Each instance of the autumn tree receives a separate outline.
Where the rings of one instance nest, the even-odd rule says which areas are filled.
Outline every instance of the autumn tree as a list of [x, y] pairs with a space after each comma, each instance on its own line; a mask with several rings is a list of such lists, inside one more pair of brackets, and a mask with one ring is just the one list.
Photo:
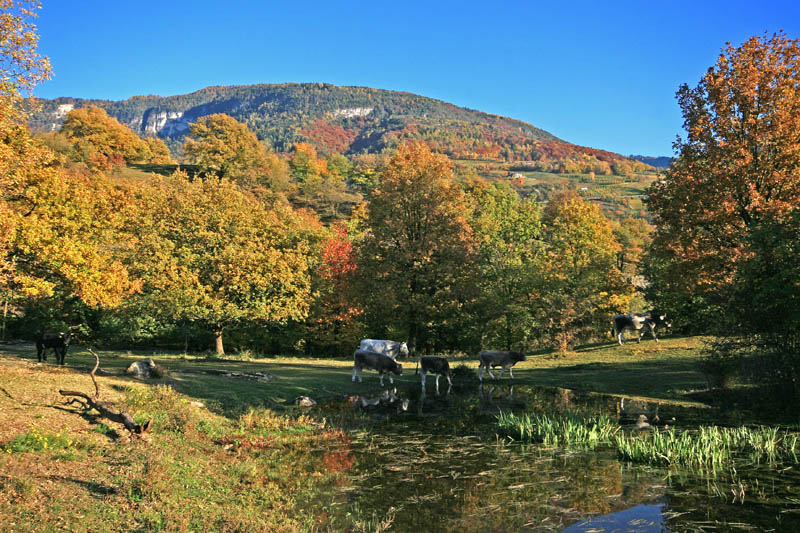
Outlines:
[[308, 327], [311, 344], [341, 354], [347, 353], [352, 347], [353, 339], [359, 336], [362, 328], [361, 318], [363, 310], [358, 303], [356, 279], [358, 275], [358, 268], [356, 262], [356, 252], [346, 228], [336, 223], [331, 229], [331, 235], [321, 243], [321, 263], [317, 269], [313, 284], [315, 297], [308, 320]]
[[617, 264], [617, 259], [620, 246], [615, 238], [611, 224], [603, 215], [598, 206], [583, 200], [575, 193], [564, 193], [550, 200], [543, 213], [545, 253], [538, 266], [532, 300], [532, 304], [553, 348], [563, 352], [569, 349], [577, 340], [584, 340], [608, 330], [609, 320], [615, 313], [626, 310], [633, 295], [632, 287], [625, 282]]
[[684, 119], [685, 136], [674, 144], [679, 156], [663, 178], [651, 187], [648, 203], [657, 227], [651, 256], [648, 260], [651, 296], [667, 303], [681, 314], [712, 323], [723, 310], [739, 266], [752, 253], [747, 242], [749, 233], [767, 216], [778, 216], [800, 203], [800, 47], [797, 40], [788, 40], [782, 32], [769, 37], [752, 37], [737, 48], [729, 44], [696, 87], [681, 86], [677, 95]]
[[42, 7], [38, 0], [0, 0], [0, 104], [4, 106], [5, 113], [11, 111], [13, 103], [20, 95], [20, 91], [30, 92], [37, 84], [51, 77], [51, 69], [48, 58], [41, 56], [37, 51], [39, 37], [33, 21], [38, 15], [37, 10]]
[[[475, 242], [468, 220], [467, 204], [463, 190], [453, 179], [452, 165], [445, 156], [432, 153], [425, 145], [402, 144], [381, 174], [379, 185], [372, 195], [368, 210], [366, 237], [361, 247], [359, 265], [366, 286], [363, 290], [368, 321], [372, 327], [408, 340], [410, 350], [427, 340], [452, 343], [460, 308], [474, 296], [469, 277], [474, 262]], [[451, 339], [444, 339], [449, 332]]]
[[246, 125], [227, 115], [218, 113], [202, 117], [192, 124], [190, 131], [183, 146], [186, 162], [198, 165], [205, 170], [249, 188], [260, 186], [278, 192], [285, 192], [287, 187], [286, 166]]
[[311, 256], [317, 238], [298, 224], [299, 218], [287, 207], [279, 206], [270, 209], [227, 179], [190, 181], [178, 174], [171, 179], [154, 177], [150, 185], [130, 190], [137, 198], [128, 217], [128, 266], [143, 282], [142, 292], [138, 303], [150, 312], [170, 315], [175, 319], [205, 324], [215, 334], [217, 354], [224, 354], [223, 333], [230, 326], [247, 322], [271, 324], [305, 320], [311, 300], [310, 269], [313, 263]]
[[147, 137], [143, 140], [147, 143], [151, 156], [147, 163], [162, 165], [170, 165], [175, 163], [167, 146], [162, 140], [156, 137]]
[[109, 116], [105, 110], [99, 107], [91, 105], [84, 108], [76, 108], [67, 113], [61, 132], [73, 145], [70, 156], [73, 160], [87, 163], [90, 167], [105, 170], [127, 163], [142, 163], [151, 161], [153, 157], [149, 143], [139, 137], [128, 127], [120, 123], [114, 118]]
[[338, 154], [333, 154], [326, 159], [319, 157], [314, 147], [307, 143], [297, 143], [289, 163], [292, 177], [297, 184], [297, 193], [293, 199], [313, 208], [319, 213], [329, 218], [338, 218], [341, 206], [346, 203], [357, 203], [361, 199], [360, 195], [350, 193], [347, 189], [347, 181], [352, 166], [345, 156]]
[[39, 2], [15, 2], [4, 0], [0, 2], [0, 129], [0, 293], [2, 297], [4, 322], [10, 304], [29, 303], [58, 294], [61, 301], [68, 297], [88, 306], [113, 306], [119, 303], [123, 294], [135, 289], [124, 268], [114, 256], [113, 247], [120, 208], [124, 201], [105, 176], [65, 171], [57, 154], [32, 137], [25, 124], [19, 91], [31, 89], [37, 82], [47, 78], [50, 72], [47, 60], [36, 53], [37, 36], [31, 23]]

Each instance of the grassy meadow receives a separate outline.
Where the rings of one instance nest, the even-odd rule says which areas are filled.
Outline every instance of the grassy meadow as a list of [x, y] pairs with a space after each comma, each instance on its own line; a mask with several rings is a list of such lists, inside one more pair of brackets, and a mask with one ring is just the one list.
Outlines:
[[[140, 424], [151, 417], [154, 421], [149, 440], [129, 439], [122, 426], [66, 404], [58, 389], [94, 392], [89, 374], [95, 358], [85, 349], [72, 346], [65, 367], [38, 363], [32, 345], [13, 345], [0, 348], [0, 521], [6, 531], [81, 530], [204, 530], [237, 531], [375, 530], [377, 524], [349, 510], [337, 489], [353, 460], [348, 429], [367, 422], [359, 420], [348, 397], [354, 394], [372, 395], [381, 391], [376, 373], [365, 371], [363, 383], [351, 383], [352, 362], [347, 359], [258, 358], [222, 359], [188, 355], [100, 350], [100, 399], [132, 414]], [[711, 407], [697, 399], [707, 385], [697, 363], [703, 338], [665, 338], [659, 343], [596, 344], [562, 355], [542, 352], [515, 366], [514, 384], [558, 387], [593, 393], [621, 395], [698, 408]], [[123, 372], [132, 361], [150, 356], [166, 371], [164, 377], [145, 381], [128, 377]], [[420, 390], [412, 360], [404, 361], [404, 375], [395, 380], [398, 390], [408, 392]], [[452, 363], [475, 371], [478, 365], [473, 354], [449, 354]], [[295, 407], [294, 398], [306, 395], [325, 405], [324, 410]], [[476, 373], [462, 370], [459, 374], [472, 388], [477, 382]]]

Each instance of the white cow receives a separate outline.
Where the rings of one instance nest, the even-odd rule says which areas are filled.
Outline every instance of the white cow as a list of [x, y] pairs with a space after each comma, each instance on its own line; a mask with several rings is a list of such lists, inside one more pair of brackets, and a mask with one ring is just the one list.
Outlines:
[[387, 340], [363, 339], [365, 340], [361, 340], [359, 349], [362, 350], [386, 355], [395, 360], [399, 354], [406, 356], [410, 354], [406, 343]]

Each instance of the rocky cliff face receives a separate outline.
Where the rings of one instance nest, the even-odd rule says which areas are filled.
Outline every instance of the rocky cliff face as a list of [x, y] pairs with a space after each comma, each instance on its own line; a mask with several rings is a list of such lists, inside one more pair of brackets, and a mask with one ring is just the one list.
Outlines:
[[183, 112], [149, 109], [145, 111], [138, 124], [130, 126], [137, 132], [144, 135], [156, 135], [164, 137], [170, 137], [184, 135], [189, 129], [190, 123], [183, 119], [184, 114]]

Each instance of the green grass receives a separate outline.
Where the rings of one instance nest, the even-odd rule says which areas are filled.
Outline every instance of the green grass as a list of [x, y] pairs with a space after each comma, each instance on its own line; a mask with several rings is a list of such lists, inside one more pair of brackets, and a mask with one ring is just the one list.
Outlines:
[[[199, 387], [191, 397], [165, 384], [146, 384], [118, 375], [134, 355], [101, 354], [100, 399], [132, 414], [137, 420], [154, 419], [148, 441], [130, 439], [122, 426], [63, 403], [59, 388], [94, 393], [85, 353], [68, 354], [69, 367], [32, 363], [26, 350], [24, 356], [0, 354], [0, 521], [8, 531], [84, 530], [301, 531], [330, 528], [336, 517], [323, 512], [323, 507], [336, 499], [336, 487], [352, 459], [347, 435], [299, 413], [285, 415], [264, 407], [242, 406], [228, 410], [210, 410], [195, 399], [204, 395]], [[173, 359], [170, 363], [183, 369], [199, 364]], [[253, 398], [264, 391], [263, 384], [250, 383]], [[219, 390], [232, 379], [217, 376]]]
[[497, 420], [499, 435], [527, 443], [540, 443], [546, 446], [561, 447], [578, 447], [593, 449], [599, 446], [610, 444], [614, 436], [619, 430], [619, 426], [608, 417], [604, 415], [592, 415], [573, 412], [563, 413], [553, 413], [535, 412], [530, 414], [517, 415], [513, 413], [501, 413]]
[[713, 470], [731, 466], [736, 460], [745, 460], [755, 463], [767, 462], [772, 464], [782, 462], [797, 464], [800, 445], [798, 434], [780, 430], [773, 427], [750, 428], [746, 427], [726, 428], [712, 426], [699, 428], [695, 431], [657, 430], [644, 434], [620, 434], [615, 436], [614, 440], [619, 456], [626, 460], [654, 465], [695, 467]]

